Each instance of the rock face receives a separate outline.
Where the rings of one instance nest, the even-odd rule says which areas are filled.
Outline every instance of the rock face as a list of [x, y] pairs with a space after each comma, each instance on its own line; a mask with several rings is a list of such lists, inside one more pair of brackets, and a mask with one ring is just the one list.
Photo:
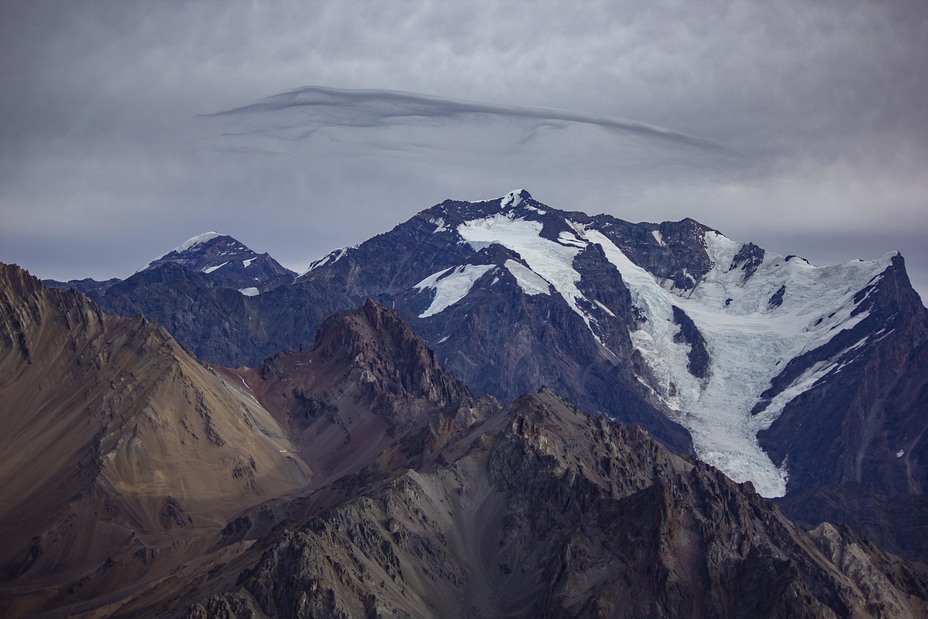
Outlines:
[[387, 616], [426, 617], [524, 616], [529, 617], [701, 617], [830, 617], [869, 616], [916, 617], [928, 610], [926, 573], [860, 540], [847, 530], [826, 525], [809, 535], [782, 516], [773, 504], [708, 467], [670, 454], [641, 430], [581, 414], [550, 390], [519, 399], [495, 415], [460, 432], [431, 463], [360, 487], [356, 496], [310, 517], [304, 524], [288, 527], [268, 540], [255, 564], [240, 571], [229, 589], [209, 594], [187, 608], [187, 617], [227, 616], [326, 617]]
[[301, 456], [313, 469], [316, 475], [310, 488], [315, 488], [371, 465], [386, 453], [396, 451], [401, 443], [427, 434], [430, 421], [446, 417], [450, 419], [460, 410], [468, 410], [470, 419], [487, 414], [489, 402], [479, 403], [462, 383], [438, 365], [433, 352], [410, 329], [397, 312], [367, 301], [361, 309], [332, 317], [321, 326], [314, 346], [298, 353], [280, 353], [253, 370], [237, 370], [261, 402], [290, 433]]
[[10, 616], [93, 599], [110, 592], [161, 579], [184, 562], [200, 556], [204, 546], [237, 511], [305, 485], [312, 474], [272, 416], [258, 405], [240, 383], [236, 386], [193, 359], [162, 328], [140, 317], [124, 318], [105, 315], [82, 294], [48, 289], [17, 266], [0, 265], [0, 424], [5, 428], [0, 441], [0, 582], [0, 613]]

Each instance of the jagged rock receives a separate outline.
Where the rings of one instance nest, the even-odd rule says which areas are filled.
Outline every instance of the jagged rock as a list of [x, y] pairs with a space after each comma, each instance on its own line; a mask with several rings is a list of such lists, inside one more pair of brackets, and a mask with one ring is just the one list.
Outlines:
[[743, 281], [745, 281], [751, 277], [762, 264], [765, 256], [765, 251], [761, 248], [753, 243], [745, 243], [734, 257], [729, 268], [731, 270], [738, 268], [744, 271]]
[[[3, 465], [33, 477], [13, 477], [11, 509], [0, 533], [29, 543], [2, 547], [22, 558], [6, 571], [1, 610], [10, 616], [44, 610], [76, 615], [264, 617], [681, 616], [921, 616], [928, 610], [928, 578], [922, 566], [902, 561], [841, 527], [825, 527], [809, 535], [781, 514], [774, 504], [708, 466], [669, 452], [642, 429], [583, 414], [549, 388], [503, 406], [491, 398], [477, 399], [451, 375], [395, 311], [373, 303], [325, 322], [312, 349], [273, 357], [261, 368], [235, 371], [198, 365], [161, 328], [142, 319], [109, 318], [78, 293], [49, 291], [18, 269], [5, 268], [0, 292], [1, 417], [19, 443], [0, 442]], [[53, 444], [61, 457], [45, 467], [24, 466], [23, 453], [48, 452]], [[315, 470], [298, 468], [303, 453]], [[47, 491], [68, 486], [77, 496]], [[21, 338], [33, 363], [24, 360]]]
[[893, 615], [916, 617], [927, 610], [926, 573], [846, 533], [803, 532], [748, 486], [738, 486], [713, 469], [670, 454], [640, 429], [582, 415], [551, 391], [525, 397], [460, 435], [448, 452], [458, 454], [433, 469], [401, 472], [394, 480], [374, 483], [347, 501], [279, 534], [229, 590], [188, 607], [188, 617], [199, 616], [206, 604], [241, 603], [260, 615], [286, 617], [367, 615], [430, 617], [515, 616], [554, 617], [619, 616], [828, 617]]

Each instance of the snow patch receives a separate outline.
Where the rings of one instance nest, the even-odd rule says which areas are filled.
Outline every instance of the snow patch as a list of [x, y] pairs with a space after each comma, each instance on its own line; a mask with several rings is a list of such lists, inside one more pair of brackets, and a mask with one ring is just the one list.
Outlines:
[[433, 232], [434, 235], [441, 232], [445, 232], [449, 230], [445, 221], [443, 218], [440, 217], [433, 220], [428, 220], [437, 227]]
[[250, 258], [252, 259], [247, 259], [242, 261], [243, 263], [243, 267], [247, 269], [257, 258]]
[[220, 264], [202, 269], [202, 272], [206, 274], [210, 274], [228, 264], [228, 261]]
[[661, 246], [665, 248], [666, 244], [662, 237], [662, 236], [659, 230], [653, 230], [652, 235], [657, 243]]
[[181, 252], [186, 251], [198, 245], [223, 235], [214, 231], [209, 232], [198, 235], [189, 239], [174, 249], [173, 252]]
[[[580, 279], [580, 275], [572, 266], [574, 258], [581, 249], [575, 245], [567, 246], [541, 237], [542, 223], [497, 214], [488, 218], [469, 221], [459, 225], [457, 229], [459, 235], [473, 247], [499, 244], [517, 252], [527, 264], [530, 271], [552, 285], [574, 311], [582, 317], [589, 326], [591, 319], [579, 307], [578, 300], [585, 298], [576, 286]], [[536, 278], [530, 287], [539, 291], [540, 283]]]
[[526, 294], [530, 296], [541, 294], [550, 295], [550, 283], [537, 274], [520, 263], [510, 259], [504, 263], [505, 268], [512, 274], [522, 291]]
[[904, 450], [898, 450], [900, 451], [896, 452], [896, 458], [900, 458], [904, 456], [905, 452]]
[[242, 295], [250, 297], [257, 296], [259, 293], [259, 289], [255, 287], [249, 287], [247, 288], [239, 289], [239, 291]]
[[561, 244], [580, 248], [582, 249], [586, 247], [588, 243], [577, 238], [577, 235], [566, 231], [559, 232], [558, 240]]
[[447, 269], [433, 274], [427, 277], [413, 287], [419, 290], [434, 289], [435, 295], [430, 306], [418, 317], [425, 318], [438, 314], [463, 299], [470, 291], [476, 281], [486, 273], [495, 267], [491, 265], [463, 265]]

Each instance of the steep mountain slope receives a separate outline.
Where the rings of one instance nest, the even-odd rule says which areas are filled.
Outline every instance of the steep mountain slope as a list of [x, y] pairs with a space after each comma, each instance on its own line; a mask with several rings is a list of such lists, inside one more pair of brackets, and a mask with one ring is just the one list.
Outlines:
[[[916, 617], [928, 611], [926, 573], [883, 552], [843, 529], [827, 525], [807, 534], [749, 488], [736, 485], [714, 469], [672, 455], [641, 431], [582, 414], [549, 390], [521, 398], [492, 417], [465, 430], [417, 470], [400, 469], [391, 478], [362, 485], [350, 498], [310, 515], [304, 524], [288, 527], [252, 549], [253, 564], [223, 577], [217, 575], [199, 587], [201, 600], [177, 614], [189, 617], [231, 616], [580, 617], [737, 617], [828, 617], [875, 616]], [[220, 580], [227, 583], [220, 592], [208, 593]]]
[[326, 257], [297, 280], [353, 293], [361, 292], [395, 305], [435, 350], [440, 359], [475, 390], [507, 398], [548, 383], [588, 410], [642, 423], [670, 445], [682, 446], [646, 416], [630, 415], [628, 402], [640, 402], [633, 389], [644, 385], [648, 404], [688, 429], [697, 455], [738, 481], [751, 480], [765, 496], [794, 495], [783, 504], [804, 522], [818, 523], [826, 516], [862, 528], [900, 553], [927, 559], [924, 444], [927, 434], [924, 348], [928, 343], [928, 314], [907, 278], [902, 257], [891, 253], [879, 259], [817, 268], [800, 258], [775, 254], [750, 243], [737, 243], [694, 221], [634, 224], [609, 217], [557, 211], [518, 191], [498, 200], [475, 203], [448, 202], [432, 207], [388, 233]]
[[[787, 380], [774, 381], [771, 392], [795, 376], [794, 383], [811, 382], [811, 387], [786, 405], [781, 416], [758, 438], [774, 459], [788, 462], [792, 490], [785, 496], [784, 505], [791, 515], [808, 523], [827, 518], [857, 526], [895, 552], [925, 560], [928, 556], [928, 497], [925, 493], [928, 480], [928, 432], [925, 425], [928, 408], [928, 314], [910, 285], [899, 257], [879, 280], [859, 294], [865, 297], [858, 306], [869, 313], [863, 321], [819, 350], [794, 360], [782, 371]], [[815, 374], [828, 376], [826, 381]]]
[[[90, 287], [89, 295], [106, 312], [129, 316], [140, 313], [163, 326], [199, 358], [227, 366], [253, 366], [283, 350], [299, 350], [313, 343], [316, 330], [323, 320], [337, 312], [356, 307], [363, 299], [357, 302], [330, 290], [317, 290], [310, 286], [275, 285], [269, 281], [266, 292], [236, 290], [234, 282], [230, 288], [215, 278], [219, 272], [205, 273], [171, 261], [165, 261], [140, 271], [127, 279], [99, 288], [78, 285], [77, 289]], [[74, 283], [48, 282], [59, 289], [70, 289]]]
[[[644, 423], [666, 439], [654, 422], [622, 407], [643, 400], [689, 430], [698, 456], [740, 481], [750, 479], [768, 497], [785, 493], [789, 466], [773, 462], [757, 441], [757, 433], [771, 427], [787, 403], [817, 382], [829, 382], [849, 346], [861, 359], [877, 354], [890, 312], [876, 312], [871, 298], [907, 296], [895, 319], [921, 334], [925, 316], [914, 292], [895, 275], [904, 271], [899, 255], [820, 268], [800, 258], [776, 255], [749, 244], [739, 244], [691, 220], [660, 224], [632, 224], [604, 215], [593, 217], [550, 209], [521, 190], [499, 200], [476, 203], [445, 202], [361, 246], [341, 251], [313, 266], [297, 282], [325, 282], [337, 290], [357, 291], [396, 305], [447, 366], [475, 389], [508, 397], [547, 383], [591, 411]], [[794, 372], [799, 358], [816, 360], [812, 373]], [[845, 340], [852, 331], [857, 339], [838, 349], [834, 342]]]
[[[65, 290], [72, 288], [91, 297], [106, 311], [128, 315], [142, 313], [166, 327], [171, 333], [189, 343], [202, 333], [213, 339], [241, 333], [241, 338], [256, 336], [249, 322], [254, 313], [243, 312], [239, 296], [252, 297], [292, 282], [296, 274], [283, 267], [267, 253], [259, 254], [232, 237], [214, 232], [208, 232], [194, 237], [149, 263], [126, 280], [113, 279], [104, 281], [87, 279], [64, 282], [45, 280], [45, 285]], [[232, 343], [228, 348], [213, 345], [204, 357], [214, 361], [229, 358], [239, 358], [251, 353]], [[191, 315], [190, 308], [197, 305], [223, 308], [221, 312], [207, 313], [205, 317]], [[215, 326], [221, 323], [225, 325], [221, 330]]]
[[5, 429], [0, 441], [0, 600], [0, 612], [9, 615], [90, 599], [164, 578], [192, 558], [200, 556], [232, 515], [247, 507], [302, 487], [312, 475], [281, 427], [253, 398], [244, 386], [225, 380], [191, 357], [162, 328], [142, 318], [121, 318], [104, 315], [82, 294], [48, 289], [17, 266], [0, 265], [0, 424]]
[[280, 353], [253, 370], [237, 370], [262, 403], [290, 433], [299, 452], [315, 473], [313, 489], [368, 466], [409, 436], [421, 434], [432, 421], [445, 417], [452, 418], [463, 408], [471, 420], [485, 415], [494, 408], [491, 401], [478, 402], [463, 384], [438, 365], [434, 355], [396, 312], [368, 301], [360, 310], [332, 317], [320, 327], [316, 341], [312, 347], [298, 353]]

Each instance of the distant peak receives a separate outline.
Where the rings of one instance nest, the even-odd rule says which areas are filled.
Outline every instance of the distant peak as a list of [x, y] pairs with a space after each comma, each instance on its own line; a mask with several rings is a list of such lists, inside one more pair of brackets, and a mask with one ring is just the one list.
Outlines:
[[199, 264], [198, 269], [202, 270], [220, 264], [209, 260], [210, 255], [219, 252], [227, 252], [221, 255], [229, 255], [235, 253], [252, 257], [258, 255], [235, 238], [225, 234], [211, 231], [192, 237], [173, 249], [152, 260], [137, 272], [158, 266], [165, 262], [177, 262], [185, 266], [190, 266], [195, 262], [206, 260], [209, 264]]
[[211, 231], [192, 237], [171, 251], [176, 252], [182, 252], [221, 236], [227, 236], [214, 231]]

